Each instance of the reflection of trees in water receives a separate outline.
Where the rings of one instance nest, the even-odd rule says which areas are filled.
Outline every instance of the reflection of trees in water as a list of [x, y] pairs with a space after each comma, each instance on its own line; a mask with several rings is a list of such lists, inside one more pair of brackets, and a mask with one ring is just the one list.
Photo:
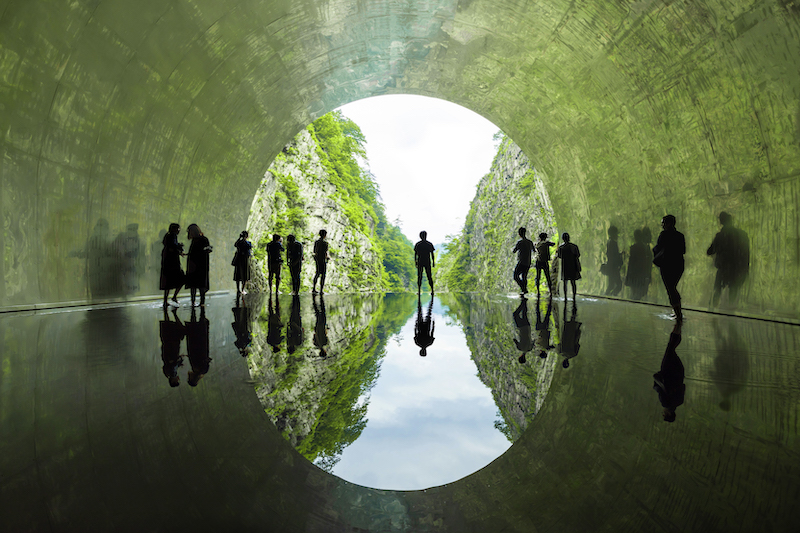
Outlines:
[[[275, 353], [267, 343], [268, 313], [263, 311], [255, 327], [248, 361], [258, 396], [268, 415], [282, 434], [300, 453], [323, 469], [331, 470], [346, 447], [357, 439], [366, 425], [365, 417], [368, 405], [368, 394], [375, 382], [388, 338], [399, 331], [416, 309], [412, 294], [362, 295], [329, 295], [325, 297], [328, 343], [326, 357], [321, 358], [311, 336], [291, 334], [299, 343], [290, 354], [286, 347]], [[281, 321], [288, 328], [298, 329], [297, 315], [299, 306], [300, 325], [306, 332], [315, 327], [316, 319], [310, 297], [302, 297], [293, 302], [289, 296], [281, 297]]]
[[[537, 338], [534, 353], [527, 357], [524, 364], [519, 363], [519, 352], [515, 343], [518, 333], [513, 314], [520, 302], [515, 299], [496, 299], [484, 294], [450, 294], [439, 295], [444, 305], [448, 307], [445, 315], [455, 318], [462, 327], [481, 381], [491, 389], [499, 413], [494, 426], [513, 442], [522, 434], [541, 407], [552, 380], [554, 368], [559, 358], [552, 347], [560, 342], [558, 308], [554, 305], [549, 316], [549, 336], [546, 345]], [[529, 301], [530, 306], [539, 306], [539, 315], [543, 318], [548, 317], [546, 299]], [[543, 350], [547, 356], [543, 358], [536, 355]]]

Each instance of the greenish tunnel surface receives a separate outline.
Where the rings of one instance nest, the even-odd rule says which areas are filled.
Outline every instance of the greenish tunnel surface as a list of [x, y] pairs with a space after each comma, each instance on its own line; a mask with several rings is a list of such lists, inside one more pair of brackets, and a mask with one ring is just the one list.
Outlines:
[[[267, 167], [288, 140], [314, 119], [347, 102], [380, 94], [411, 93], [442, 98], [472, 109], [495, 123], [524, 150], [545, 179], [559, 230], [569, 232], [582, 251], [586, 273], [579, 290], [598, 294], [605, 283], [599, 272], [609, 225], [619, 227], [621, 249], [631, 243], [633, 230], [648, 226], [656, 236], [659, 218], [670, 211], [687, 237], [687, 268], [681, 287], [686, 305], [707, 307], [715, 271], [705, 251], [719, 227], [717, 215], [726, 210], [750, 238], [750, 275], [741, 297], [741, 310], [762, 316], [800, 320], [800, 223], [797, 210], [800, 119], [800, 10], [785, 0], [648, 2], [484, 0], [442, 1], [179, 0], [42, 2], [0, 0], [0, 310], [10, 310], [156, 293], [160, 232], [171, 222], [198, 223], [221, 255], [212, 261], [212, 287], [231, 287], [227, 250], [246, 223], [254, 193]], [[240, 475], [252, 481], [252, 468], [279, 478], [311, 480], [265, 512], [281, 531], [297, 524], [280, 512], [303, 516], [301, 530], [346, 530], [351, 523], [368, 530], [371, 511], [352, 502], [372, 502], [381, 509], [411, 509], [418, 530], [491, 531], [495, 495], [516, 487], [518, 472], [527, 472], [525, 481], [574, 479], [534, 509], [520, 496], [509, 497], [509, 529], [534, 531], [534, 514], [554, 505], [572, 522], [560, 528], [579, 530], [612, 518], [597, 500], [585, 515], [571, 514], [567, 503], [575, 486], [626, 494], [626, 484], [602, 477], [618, 464], [609, 453], [592, 465], [575, 449], [580, 475], [523, 455], [505, 455], [490, 474], [468, 477], [453, 488], [399, 495], [339, 485], [321, 473], [303, 470], [292, 453], [262, 454], [243, 448], [254, 460]], [[3, 394], [22, 391], [11, 383], [5, 359], [47, 352], [54, 337], [46, 324], [30, 338], [4, 336]], [[770, 477], [782, 467], [761, 457], [778, 457], [796, 465], [794, 426], [782, 426], [768, 454], [748, 447], [748, 457]], [[55, 438], [47, 467], [57, 482], [40, 489], [51, 495], [71, 485], [69, 476], [54, 475], [87, 443], [64, 434]], [[113, 265], [102, 250], [136, 241], [145, 251], [135, 268], [138, 280], [101, 278]], [[734, 505], [750, 512], [741, 523], [755, 523], [797, 495], [766, 490]], [[80, 515], [83, 495], [102, 508], [102, 490], [64, 498], [56, 510], [34, 489], [32, 516]], [[689, 473], [671, 465], [668, 453], [642, 454], [668, 476], [643, 492], [650, 503]], [[608, 426], [595, 427], [593, 410], [570, 403], [592, 435], [571, 429], [570, 444], [589, 440], [605, 450]], [[697, 503], [699, 492], [686, 489], [679, 499], [707, 530], [725, 531], [731, 523], [707, 514]], [[214, 441], [191, 454], [198, 458], [229, 456], [224, 442]], [[280, 442], [279, 434], [246, 429], [243, 442]], [[33, 479], [14, 467], [14, 481], [3, 486], [3, 495], [14, 493]], [[197, 480], [195, 469], [173, 471], [173, 489]], [[653, 435], [626, 443], [627, 456], [649, 448]], [[244, 523], [256, 528], [252, 509], [230, 503]], [[156, 455], [167, 458], [176, 449], [168, 438]], [[34, 458], [16, 456], [20, 468], [36, 469]], [[566, 397], [574, 390], [562, 383], [554, 398]], [[258, 407], [254, 395], [230, 400]], [[102, 488], [117, 473], [97, 467], [109, 477], [93, 486]], [[387, 518], [384, 529], [411, 528]], [[655, 527], [640, 513], [634, 526]], [[561, 407], [555, 401], [544, 405], [545, 416]], [[680, 435], [658, 436], [667, 448]], [[604, 397], [603, 406], [613, 409], [616, 396]], [[623, 497], [613, 510], [636, 503]], [[45, 530], [46, 518], [34, 523], [18, 520]], [[554, 435], [562, 430], [552, 415]]]

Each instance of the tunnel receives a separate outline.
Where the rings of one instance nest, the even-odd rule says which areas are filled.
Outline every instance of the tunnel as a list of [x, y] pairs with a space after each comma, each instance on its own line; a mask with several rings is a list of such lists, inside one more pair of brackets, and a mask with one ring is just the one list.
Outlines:
[[[796, 208], [800, 185], [800, 6], [788, 0], [675, 1], [459, 0], [78, 0], [71, 2], [4, 0], [0, 6], [0, 217], [2, 224], [0, 307], [4, 320], [3, 417], [23, 425], [9, 407], [14, 399], [41, 394], [18, 373], [52, 349], [47, 337], [55, 330], [40, 329], [26, 342], [13, 339], [37, 313], [122, 300], [90, 267], [91, 240], [135, 233], [149, 247], [169, 223], [198, 223], [214, 242], [231, 243], [246, 225], [253, 196], [270, 162], [294, 135], [313, 120], [351, 101], [386, 94], [422, 94], [460, 104], [493, 122], [520, 146], [544, 178], [559, 227], [581, 243], [587, 265], [599, 262], [609, 224], [628, 234], [673, 213], [687, 239], [687, 268], [682, 287], [688, 308], [706, 309], [714, 276], [705, 253], [725, 210], [749, 236], [752, 257], [740, 315], [795, 324], [800, 318], [800, 222]], [[351, 485], [314, 469], [266, 426], [256, 401], [222, 380], [214, 398], [182, 399], [181, 409], [199, 409], [211, 431], [239, 430], [244, 443], [227, 449], [224, 436], [203, 446], [182, 441], [221, 478], [236, 478], [241, 494], [194, 499], [182, 512], [197, 530], [231, 523], [197, 518], [215, 504], [241, 530], [298, 531], [457, 531], [678, 530], [735, 530], [736, 522], [715, 518], [721, 511], [691, 504], [705, 482], [688, 470], [670, 469], [671, 481], [697, 483], [674, 497], [686, 506], [660, 507], [658, 495], [671, 492], [669, 480], [652, 486], [629, 463], [653, 452], [646, 442], [627, 442], [623, 460], [604, 447], [603, 432], [583, 449], [570, 440], [580, 474], [566, 476], [566, 465], [543, 462], [565, 430], [554, 415], [543, 423], [553, 438], [536, 441], [529, 435], [489, 467], [452, 485], [408, 493], [381, 491]], [[70, 530], [86, 524], [120, 530], [160, 530], [155, 512], [126, 522], [105, 514], [101, 523], [92, 522], [91, 507], [102, 507], [108, 495], [96, 490], [83, 508], [80, 493], [53, 493], [52, 477], [90, 486], [92, 475], [113, 476], [113, 467], [85, 461], [70, 474], [69, 449], [47, 449], [8, 430], [3, 436], [17, 452], [5, 455], [3, 493], [2, 530]], [[796, 485], [783, 491], [750, 492], [736, 502], [743, 525], [784, 532], [788, 518], [774, 508], [797, 497], [796, 417], [767, 448], [777, 463], [759, 459], [761, 448], [740, 448], [744, 456], [767, 476], [788, 476]], [[132, 480], [131, 501], [153, 508], [145, 493], [148, 485], [129, 464], [119, 475]], [[123, 290], [131, 303], [157, 294], [155, 281]], [[227, 262], [212, 264], [212, 287], [231, 287]], [[130, 437], [136, 411], [130, 406], [110, 408], [126, 423], [118, 438]], [[226, 422], [202, 405], [220, 399], [239, 413]], [[144, 444], [127, 450], [140, 463], [159, 461]], [[223, 368], [232, 381], [245, 379], [241, 361], [231, 359]], [[596, 295], [603, 285], [599, 272], [590, 273], [582, 290]], [[768, 409], [797, 412], [796, 394]], [[40, 363], [30, 378], [67, 363]], [[654, 462], [682, 461], [669, 447]], [[548, 410], [571, 409], [569, 402], [559, 395]], [[724, 507], [734, 501], [721, 494], [711, 504]], [[581, 410], [577, 416], [591, 426], [592, 414]], [[792, 355], [795, 344], [787, 340], [780, 348]], [[671, 446], [694, 437], [677, 433]], [[57, 331], [78, 327], [67, 320]]]

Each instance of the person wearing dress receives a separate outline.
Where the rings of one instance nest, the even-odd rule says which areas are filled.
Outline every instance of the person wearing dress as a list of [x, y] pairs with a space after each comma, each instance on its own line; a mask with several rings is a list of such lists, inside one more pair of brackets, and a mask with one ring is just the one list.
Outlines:
[[245, 289], [247, 284], [251, 277], [251, 271], [250, 260], [252, 253], [252, 244], [248, 239], [248, 232], [243, 230], [234, 245], [236, 249], [233, 263], [234, 269], [234, 273], [233, 278], [236, 283], [237, 294], [246, 293]]
[[185, 281], [185, 275], [180, 262], [180, 258], [183, 253], [183, 244], [179, 243], [177, 239], [180, 232], [180, 225], [176, 223], [170, 224], [168, 232], [164, 236], [162, 241], [163, 247], [161, 256], [160, 289], [164, 291], [163, 307], [167, 306], [167, 301], [169, 290], [175, 289], [171, 301], [176, 307], [178, 305], [177, 296]]
[[185, 286], [190, 289], [192, 307], [195, 307], [195, 299], [197, 291], [200, 290], [200, 306], [205, 306], [205, 295], [210, 286], [209, 277], [209, 267], [210, 263], [209, 256], [212, 250], [209, 240], [205, 237], [197, 224], [191, 224], [187, 229], [187, 235], [191, 242], [187, 256], [187, 264], [186, 281]]
[[576, 280], [581, 279], [581, 275], [580, 252], [578, 246], [571, 242], [569, 233], [562, 233], [563, 242], [556, 252], [560, 259], [561, 265], [561, 275], [564, 282], [565, 302], [568, 298], [567, 282], [570, 281], [573, 293], [573, 302], [576, 298]]

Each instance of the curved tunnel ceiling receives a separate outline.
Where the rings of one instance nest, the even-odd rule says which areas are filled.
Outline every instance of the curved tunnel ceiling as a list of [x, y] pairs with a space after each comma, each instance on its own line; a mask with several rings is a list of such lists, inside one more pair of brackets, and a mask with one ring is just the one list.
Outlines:
[[[443, 98], [477, 111], [507, 132], [545, 173], [560, 226], [581, 242], [585, 257], [599, 259], [607, 225], [615, 222], [625, 235], [643, 223], [654, 225], [669, 210], [677, 215], [699, 265], [707, 242], [718, 228], [716, 213], [727, 208], [752, 235], [753, 245], [777, 256], [754, 258], [752, 304], [760, 311], [796, 318], [800, 248], [796, 209], [798, 152], [799, 8], [784, 1], [715, 2], [421, 1], [165, 1], [84, 1], [65, 3], [5, 1], [0, 19], [2, 155], [3, 283], [0, 287], [4, 307], [88, 299], [85, 266], [75, 259], [101, 218], [107, 220], [111, 233], [133, 222], [150, 243], [170, 221], [198, 222], [216, 242], [231, 242], [246, 220], [249, 202], [262, 174], [282, 145], [311, 120], [346, 102], [378, 94], [413, 93]], [[776, 271], [786, 279], [782, 295], [766, 295], [775, 281]], [[690, 256], [686, 280], [709, 275], [707, 261], [694, 273]], [[221, 266], [214, 274], [219, 287], [228, 276]]]

